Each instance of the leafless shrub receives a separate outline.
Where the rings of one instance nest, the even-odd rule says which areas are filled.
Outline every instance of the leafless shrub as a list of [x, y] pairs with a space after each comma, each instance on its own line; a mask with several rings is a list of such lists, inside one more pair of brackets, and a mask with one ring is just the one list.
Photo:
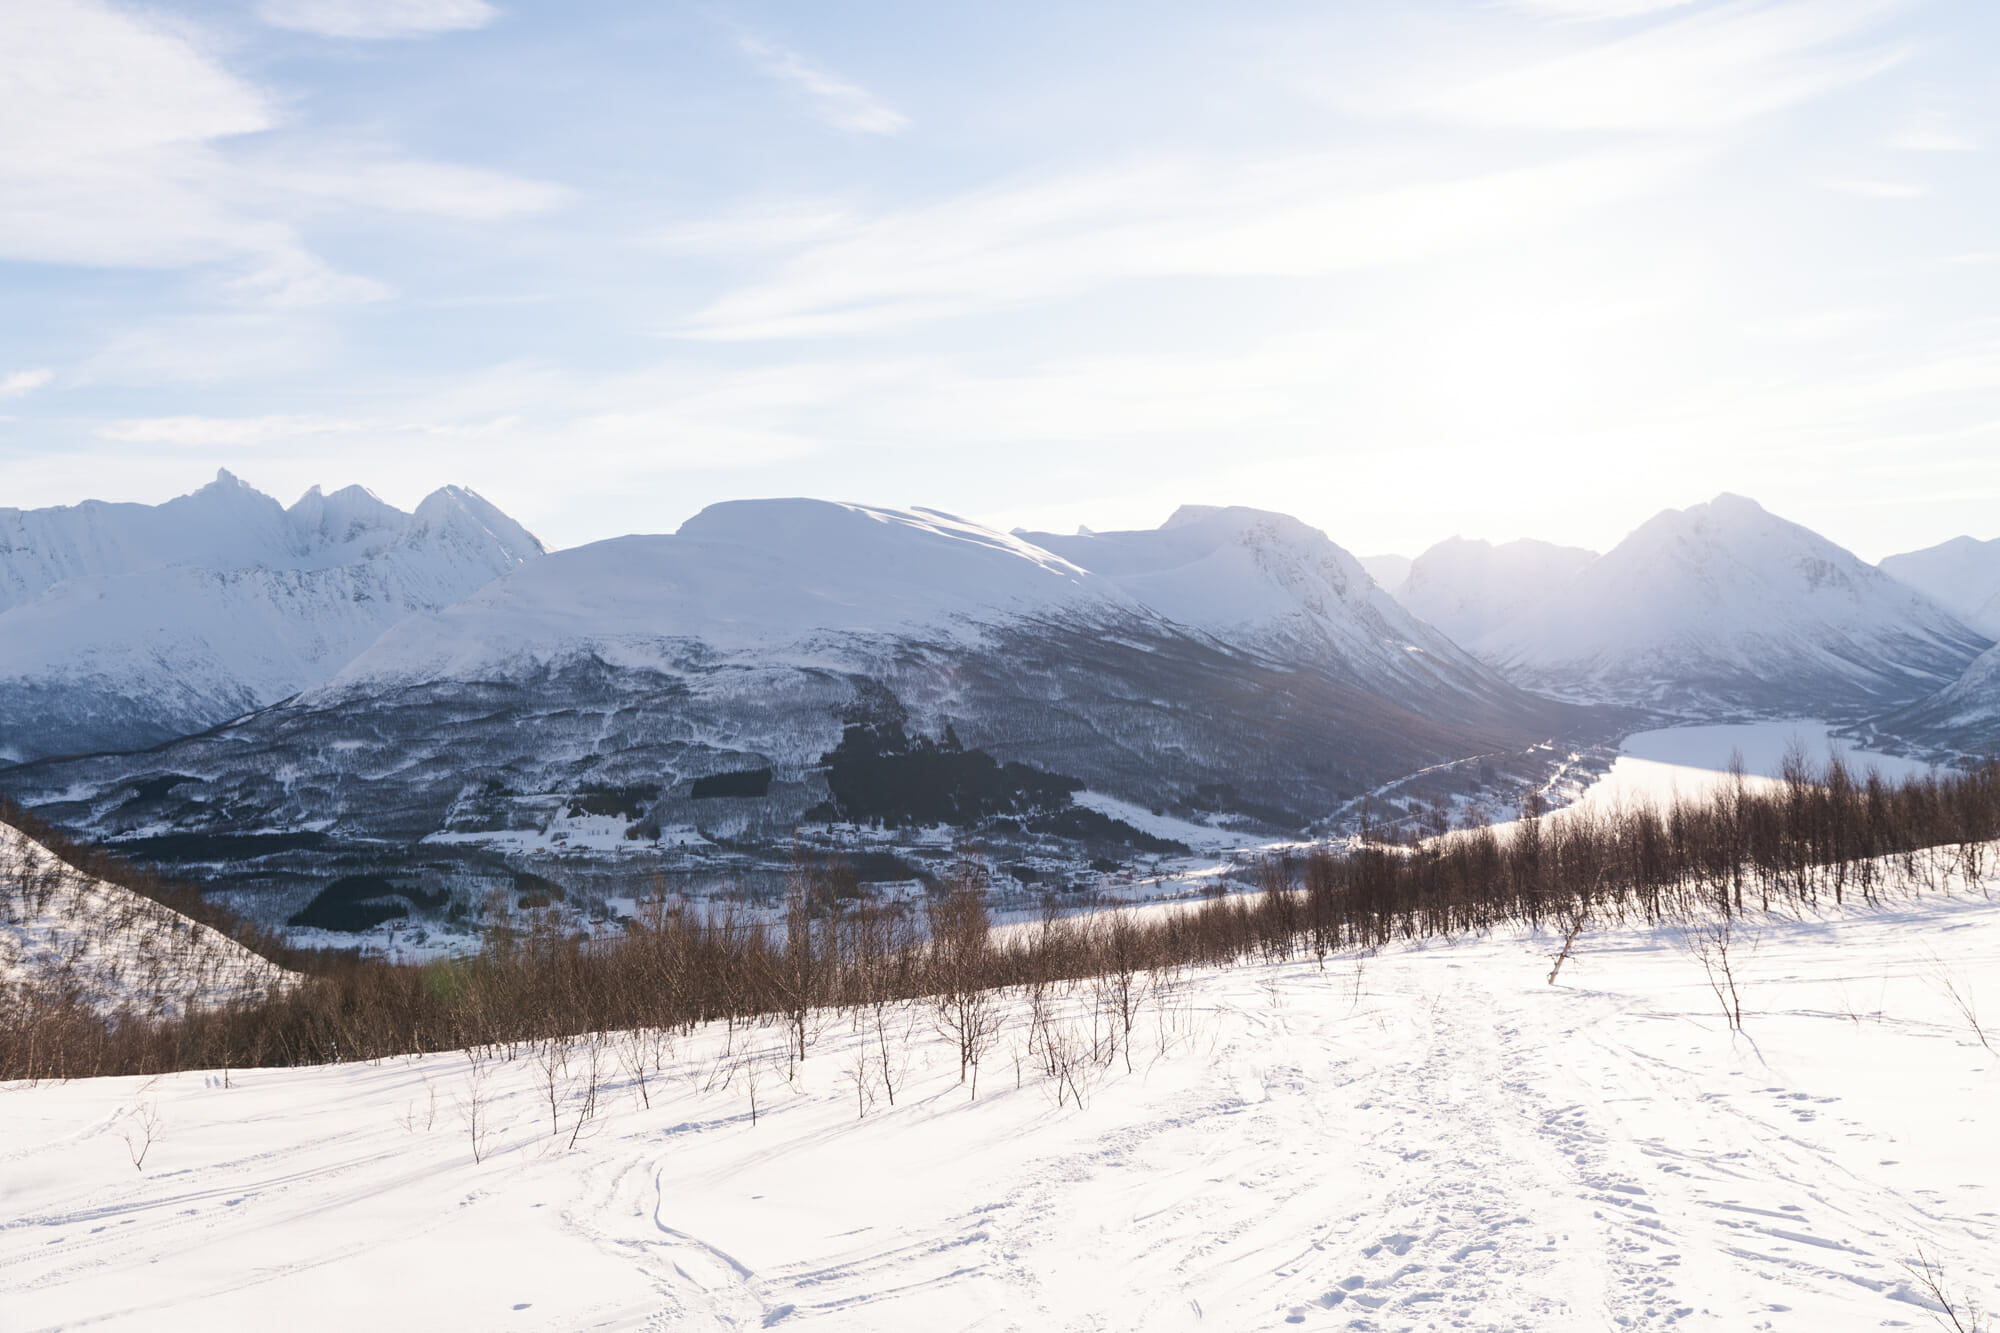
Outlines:
[[1941, 990], [1981, 1044], [1990, 1052], [1993, 1048], [1984, 1033], [1977, 1011], [1975, 994], [1969, 981], [1962, 978], [1934, 953], [1930, 956], [1928, 970], [1931, 980]]
[[[1365, 953], [1390, 942], [1482, 931], [1503, 923], [1556, 924], [1573, 952], [1578, 930], [1630, 919], [1661, 927], [1688, 920], [1734, 921], [1746, 909], [1810, 911], [1819, 903], [1953, 888], [1986, 865], [1966, 849], [2000, 835], [2000, 763], [1893, 785], [1831, 765], [1815, 774], [1799, 759], [1770, 791], [1736, 783], [1708, 799], [1587, 818], [1542, 819], [1537, 811], [1510, 837], [1480, 826], [1414, 841], [1378, 825], [1355, 845], [1270, 864], [1260, 894], [1219, 897], [1184, 910], [1087, 926], [1055, 917], [995, 944], [985, 916], [983, 872], [970, 854], [918, 917], [837, 892], [824, 867], [799, 866], [797, 892], [774, 926], [725, 903], [697, 911], [657, 888], [621, 938], [588, 942], [552, 913], [491, 920], [484, 951], [464, 959], [404, 965], [337, 955], [292, 959], [310, 973], [302, 985], [199, 1011], [169, 1012], [146, 987], [189, 963], [186, 933], [164, 929], [129, 976], [142, 992], [125, 1014], [107, 1014], [86, 1001], [81, 956], [56, 961], [43, 977], [9, 986], [0, 1009], [0, 1078], [33, 1079], [313, 1063], [480, 1046], [529, 1057], [583, 1033], [641, 1029], [684, 1034], [713, 1021], [723, 1029], [723, 1054], [683, 1063], [694, 1087], [725, 1087], [741, 1074], [735, 1050], [764, 1024], [786, 1028], [786, 1070], [794, 1076], [822, 1027], [844, 1017], [854, 1032], [872, 1034], [878, 1090], [894, 1102], [896, 1028], [926, 1014], [959, 1052], [961, 1079], [975, 1089], [979, 1062], [1000, 1037], [996, 991], [1013, 990], [1027, 997], [1026, 1062], [1039, 1066], [1052, 1004], [1091, 993], [1090, 1058], [1138, 1057], [1131, 1017], [1165, 968], [1218, 967], [1309, 952], [1322, 968], [1340, 951], [1356, 958], [1348, 992], [1355, 1013], [1365, 990]], [[68, 892], [62, 877], [0, 863], [0, 905], [16, 915]], [[1733, 1027], [1740, 1019], [1740, 979], [1726, 966], [1714, 974]], [[91, 852], [49, 835], [96, 874]], [[563, 1132], [559, 1095], [551, 1134]]]
[[469, 1047], [466, 1052], [468, 1063], [468, 1075], [463, 1093], [454, 1096], [462, 1123], [467, 1133], [474, 1162], [478, 1165], [483, 1159], [490, 1130], [490, 1110], [488, 1096], [488, 1074], [485, 1055]]
[[427, 1077], [423, 1081], [426, 1096], [420, 1112], [416, 1099], [412, 1099], [408, 1104], [405, 1111], [397, 1117], [397, 1122], [405, 1133], [416, 1133], [420, 1128], [427, 1133], [434, 1127], [436, 1112], [436, 1090]]
[[162, 1136], [162, 1119], [157, 1103], [145, 1100], [128, 1114], [125, 1128], [122, 1135], [134, 1168], [142, 1172], [145, 1159], [151, 1148]]
[[1899, 1263], [1936, 1307], [1931, 1313], [1938, 1324], [1957, 1333], [1984, 1333], [1988, 1326], [1983, 1312], [1971, 1296], [1957, 1297], [1948, 1288], [1945, 1271], [1942, 1263], [1926, 1255], [1920, 1244], [1916, 1249], [1917, 1264]]
[[1733, 918], [1725, 916], [1717, 920], [1691, 924], [1682, 928], [1680, 948], [1698, 961], [1730, 1027], [1737, 1030], [1742, 1028], [1741, 1001], [1732, 951], [1734, 947]]

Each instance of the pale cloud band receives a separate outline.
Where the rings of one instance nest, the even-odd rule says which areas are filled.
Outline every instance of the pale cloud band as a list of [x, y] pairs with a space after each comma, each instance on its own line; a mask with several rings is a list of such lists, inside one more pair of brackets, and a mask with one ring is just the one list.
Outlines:
[[875, 135], [897, 135], [908, 126], [907, 118], [875, 97], [869, 90], [820, 68], [789, 49], [747, 35], [737, 38], [741, 49], [763, 73], [806, 94], [822, 118], [839, 129]]
[[50, 383], [53, 378], [53, 372], [46, 368], [37, 368], [0, 375], [0, 399], [22, 397]]
[[272, 26], [330, 37], [369, 40], [423, 37], [451, 31], [480, 28], [495, 19], [497, 11], [483, 0], [260, 0], [256, 13]]

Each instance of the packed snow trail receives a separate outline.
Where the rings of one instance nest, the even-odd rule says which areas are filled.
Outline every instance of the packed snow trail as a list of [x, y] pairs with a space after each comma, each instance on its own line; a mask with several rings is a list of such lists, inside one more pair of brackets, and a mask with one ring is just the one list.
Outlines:
[[[784, 1083], [781, 1030], [756, 1031], [758, 1122], [751, 1124], [748, 1076], [714, 1031], [681, 1040], [641, 1097], [611, 1051], [598, 1113], [575, 1134], [589, 1054], [574, 1047], [552, 1119], [541, 1068], [529, 1057], [478, 1066], [460, 1054], [356, 1066], [94, 1081], [0, 1091], [0, 1328], [330, 1328], [659, 1329], [1866, 1329], [1932, 1326], [1912, 1265], [1921, 1246], [1958, 1300], [2000, 1301], [2000, 1140], [1993, 1110], [2000, 1065], [1973, 1027], [1983, 997], [2000, 1019], [2000, 910], [1976, 895], [1824, 920], [1746, 926], [1734, 953], [1746, 1030], [1733, 1033], [1675, 930], [1592, 932], [1549, 986], [1549, 939], [1524, 935], [1396, 948], [1380, 954], [1193, 974], [1183, 990], [1142, 1008], [1129, 1075], [1122, 1056], [1084, 1080], [1085, 1107], [1061, 1106], [1025, 1054], [1025, 1005], [1014, 1002], [973, 1101], [958, 1083], [955, 1051], [918, 1017], [895, 1107], [880, 1095], [864, 1117], [848, 1072], [862, 1043], [842, 1017], [814, 1045], [796, 1089]], [[475, 1165], [466, 1111], [476, 1102], [490, 1127]], [[149, 1109], [157, 1129], [140, 1171], [133, 1166]]]

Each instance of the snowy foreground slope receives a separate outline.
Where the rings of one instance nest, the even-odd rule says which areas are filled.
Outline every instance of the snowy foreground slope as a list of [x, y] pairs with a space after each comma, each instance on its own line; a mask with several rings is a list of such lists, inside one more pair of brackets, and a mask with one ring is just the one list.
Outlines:
[[[1926, 1298], [1904, 1265], [1929, 1255], [1956, 1296], [2000, 1300], [2000, 1144], [1993, 1117], [2000, 1065], [1947, 995], [2000, 996], [2000, 914], [1977, 894], [1825, 920], [1751, 923], [1737, 946], [1746, 1031], [1726, 1030], [1700, 969], [1666, 930], [1594, 932], [1551, 987], [1548, 938], [1517, 936], [1392, 949], [1358, 964], [1350, 957], [1204, 973], [1141, 1009], [1133, 1062], [1083, 1078], [1085, 1106], [1057, 1105], [1047, 1080], [1012, 1063], [1025, 1029], [1015, 1006], [973, 1101], [957, 1083], [957, 1062], [918, 1015], [897, 1105], [863, 1106], [846, 1076], [861, 1043], [834, 1024], [787, 1087], [777, 1030], [682, 1038], [642, 1104], [612, 1044], [596, 1114], [574, 1138], [591, 1054], [577, 1043], [556, 1078], [555, 1134], [537, 1060], [475, 1062], [456, 1054], [362, 1066], [96, 1081], [0, 1090], [0, 1327], [526, 1329], [1862, 1329], [1931, 1327]], [[474, 1163], [467, 1114], [485, 1117], [484, 1161]]]
[[193, 1006], [215, 1006], [289, 985], [296, 977], [226, 936], [123, 887], [79, 873], [14, 827], [0, 822], [0, 985], [26, 985], [47, 998], [67, 996], [103, 1014], [124, 1010], [145, 1016], [177, 1016]]

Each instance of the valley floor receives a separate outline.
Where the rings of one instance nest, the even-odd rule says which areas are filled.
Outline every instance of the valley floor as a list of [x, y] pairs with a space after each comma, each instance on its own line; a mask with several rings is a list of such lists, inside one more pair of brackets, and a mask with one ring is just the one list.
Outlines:
[[[785, 1082], [782, 1029], [681, 1038], [642, 1099], [610, 1044], [595, 1116], [584, 1119], [589, 1047], [578, 1044], [556, 1076], [555, 1130], [542, 1063], [439, 1056], [366, 1065], [96, 1081], [0, 1090], [0, 1328], [573, 1329], [1863, 1329], [1934, 1326], [1915, 1267], [1922, 1249], [1958, 1299], [2000, 1303], [2000, 1065], [1957, 1002], [1989, 1003], [2000, 1042], [2000, 907], [1966, 896], [1818, 920], [1748, 923], [1735, 948], [1746, 1030], [1728, 1031], [1702, 968], [1671, 929], [1594, 932], [1550, 986], [1550, 939], [1523, 934], [1201, 975], [1143, 1005], [1132, 1056], [1082, 1080], [1085, 1106], [1062, 1105], [1027, 1057], [1024, 1006], [1013, 1001], [974, 1100], [959, 1083], [956, 1051], [914, 1010], [900, 1095], [866, 1108], [849, 1074], [863, 1045], [844, 1018], [821, 1033], [793, 1086]], [[486, 1121], [483, 1161], [473, 1161], [469, 1109]]]

